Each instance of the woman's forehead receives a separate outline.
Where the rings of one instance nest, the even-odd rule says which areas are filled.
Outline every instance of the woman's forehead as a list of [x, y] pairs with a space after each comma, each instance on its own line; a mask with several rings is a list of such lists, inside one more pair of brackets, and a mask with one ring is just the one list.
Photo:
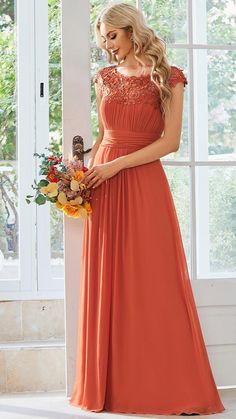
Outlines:
[[109, 33], [114, 31], [119, 29], [115, 27], [104, 23], [101, 23], [100, 28], [100, 34], [105, 37], [108, 36]]

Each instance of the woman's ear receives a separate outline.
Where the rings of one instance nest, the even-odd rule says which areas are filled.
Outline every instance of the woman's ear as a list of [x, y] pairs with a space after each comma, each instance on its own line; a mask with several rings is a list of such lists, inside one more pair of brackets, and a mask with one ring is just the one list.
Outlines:
[[133, 41], [133, 29], [131, 28], [130, 27], [129, 32], [130, 40]]

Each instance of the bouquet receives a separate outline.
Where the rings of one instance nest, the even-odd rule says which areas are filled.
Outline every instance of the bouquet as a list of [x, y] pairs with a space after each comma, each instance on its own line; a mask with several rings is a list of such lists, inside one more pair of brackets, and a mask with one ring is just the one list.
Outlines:
[[[45, 153], [39, 154], [34, 152], [34, 155], [42, 159], [40, 166], [39, 176], [43, 174], [44, 178], [37, 182], [34, 179], [34, 185], [31, 185], [35, 191], [35, 195], [26, 195], [26, 203], [34, 202], [39, 205], [42, 205], [49, 201], [55, 204], [58, 209], [63, 211], [67, 216], [75, 218], [86, 218], [93, 211], [90, 204], [91, 198], [91, 191], [83, 182], [84, 173], [88, 170], [76, 156], [65, 159], [57, 152], [52, 155], [47, 156]], [[46, 147], [49, 151], [51, 150]]]

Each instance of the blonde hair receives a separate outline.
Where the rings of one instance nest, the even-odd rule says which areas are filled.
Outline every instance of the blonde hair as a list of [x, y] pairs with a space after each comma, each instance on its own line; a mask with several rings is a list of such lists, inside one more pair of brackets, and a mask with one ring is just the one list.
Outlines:
[[95, 33], [97, 45], [106, 51], [107, 57], [109, 63], [117, 63], [118, 61], [115, 55], [112, 54], [104, 45], [100, 32], [100, 25], [103, 23], [128, 31], [132, 30], [132, 35], [134, 47], [134, 56], [138, 63], [140, 63], [144, 70], [146, 64], [141, 60], [140, 56], [144, 54], [152, 62], [151, 75], [151, 79], [156, 85], [159, 91], [161, 103], [161, 107], [164, 114], [167, 111], [172, 94], [168, 82], [171, 71], [171, 67], [168, 62], [166, 55], [166, 45], [164, 41], [155, 34], [154, 30], [147, 26], [142, 13], [136, 7], [131, 4], [122, 2], [105, 7], [97, 17], [95, 21]]

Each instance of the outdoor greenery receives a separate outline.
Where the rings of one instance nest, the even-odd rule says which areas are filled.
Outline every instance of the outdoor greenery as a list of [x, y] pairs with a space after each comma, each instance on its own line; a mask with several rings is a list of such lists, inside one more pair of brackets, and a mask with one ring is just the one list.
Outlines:
[[[48, 0], [48, 18], [49, 24], [48, 28], [49, 32], [49, 128], [51, 149], [53, 150], [62, 152], [62, 93], [61, 70], [61, 0]], [[52, 205], [50, 207], [50, 221], [51, 243], [51, 258], [63, 258], [63, 214]]]
[[[13, 0], [2, 0], [0, 4], [0, 250], [7, 256], [18, 257], [18, 232], [19, 222], [17, 212], [17, 151], [16, 136], [17, 132], [16, 109], [16, 13]], [[236, 64], [236, 50], [207, 49], [208, 85], [208, 130], [206, 138], [210, 160], [214, 156], [220, 160], [235, 160], [236, 148], [235, 136], [236, 124], [236, 89], [235, 84]], [[217, 167], [209, 169], [210, 268], [212, 272], [236, 271], [236, 192], [235, 169], [231, 167]], [[62, 140], [61, 67], [61, 29], [60, 0], [48, 0], [49, 24], [49, 96], [50, 142], [56, 150], [61, 150]], [[183, 44], [188, 43], [187, 0], [142, 0], [143, 10], [148, 24], [169, 44]], [[207, 22], [207, 42], [211, 44], [232, 44], [236, 37], [236, 23], [233, 2], [229, 0], [206, 0]], [[174, 198], [183, 236], [188, 262], [190, 263], [190, 174], [188, 167], [166, 167], [165, 168]], [[97, 113], [93, 78], [98, 68], [108, 65], [105, 54], [96, 47], [94, 35], [94, 21], [97, 13], [109, 3], [105, 0], [91, 0], [91, 111], [92, 131], [94, 142], [98, 133]], [[189, 132], [188, 106], [190, 98], [190, 85], [185, 87], [185, 103], [181, 147], [177, 153], [167, 157], [167, 159], [185, 161], [189, 159], [189, 147], [191, 140]], [[51, 240], [52, 256], [61, 254], [63, 237], [63, 221], [61, 213], [51, 208]], [[169, 62], [183, 68], [188, 78], [188, 51], [184, 48], [167, 47]], [[15, 216], [15, 220], [10, 219], [9, 208]], [[134, 5], [136, 0], [130, 0]]]

